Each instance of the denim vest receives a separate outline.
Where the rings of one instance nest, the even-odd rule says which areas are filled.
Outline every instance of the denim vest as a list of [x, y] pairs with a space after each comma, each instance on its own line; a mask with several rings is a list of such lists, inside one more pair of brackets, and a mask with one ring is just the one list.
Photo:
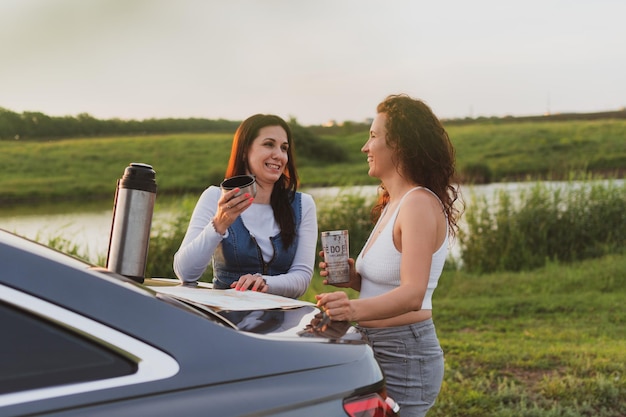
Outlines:
[[[223, 239], [216, 249], [213, 258], [213, 288], [220, 289], [230, 289], [230, 284], [238, 280], [242, 275], [258, 273], [265, 275], [277, 275], [287, 273], [293, 262], [297, 248], [298, 238], [297, 233], [290, 247], [285, 249], [280, 233], [270, 238], [274, 251], [272, 259], [266, 263], [263, 259], [261, 250], [257, 243], [255, 238], [245, 226], [240, 215], [229, 228], [227, 237]], [[291, 206], [294, 213], [296, 232], [301, 222], [302, 212], [301, 193], [297, 192]]]

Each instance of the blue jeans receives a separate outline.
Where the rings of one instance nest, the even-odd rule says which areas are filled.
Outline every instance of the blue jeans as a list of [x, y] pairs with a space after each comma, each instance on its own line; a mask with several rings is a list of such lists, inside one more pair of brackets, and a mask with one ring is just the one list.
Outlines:
[[388, 395], [400, 405], [400, 417], [407, 417], [425, 416], [434, 403], [442, 385], [444, 370], [444, 361], [443, 352], [440, 346], [432, 318], [421, 322], [404, 326], [381, 328], [368, 328], [358, 327], [360, 332], [373, 349], [376, 357], [385, 375]]

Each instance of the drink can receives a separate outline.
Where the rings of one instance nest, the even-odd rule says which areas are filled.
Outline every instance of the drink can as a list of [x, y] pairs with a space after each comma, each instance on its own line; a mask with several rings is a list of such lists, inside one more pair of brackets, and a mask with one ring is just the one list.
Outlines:
[[327, 280], [329, 284], [346, 283], [350, 281], [348, 260], [349, 256], [349, 239], [347, 230], [337, 230], [335, 231], [325, 231], [321, 233], [321, 238], [324, 255], [324, 260], [327, 265], [326, 271], [328, 272]]

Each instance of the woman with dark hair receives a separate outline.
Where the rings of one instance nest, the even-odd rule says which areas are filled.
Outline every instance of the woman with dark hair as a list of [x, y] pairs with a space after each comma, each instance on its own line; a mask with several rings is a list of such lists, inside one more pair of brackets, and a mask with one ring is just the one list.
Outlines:
[[255, 290], [295, 298], [299, 297], [306, 291], [313, 273], [317, 235], [316, 208], [312, 196], [297, 191], [298, 181], [291, 130], [283, 119], [274, 115], [256, 114], [243, 121], [235, 133], [226, 176], [251, 175], [256, 178], [257, 195], [244, 194], [237, 196], [239, 188], [223, 192], [218, 186], [211, 186], [203, 192], [193, 212], [189, 226], [180, 248], [174, 256], [174, 272], [183, 283], [192, 284], [198, 280], [212, 260], [213, 268], [213, 287], [219, 289]]
[[[359, 299], [349, 299], [345, 292], [339, 291], [316, 295], [319, 304], [332, 320], [356, 322], [363, 336], [372, 346], [376, 356], [386, 375], [388, 393], [400, 406], [400, 416], [423, 416], [434, 403], [442, 384], [444, 368], [443, 355], [432, 319], [432, 295], [438, 283], [448, 252], [449, 238], [455, 234], [459, 211], [454, 205], [459, 193], [453, 182], [455, 171], [455, 153], [446, 131], [428, 106], [423, 102], [404, 95], [391, 95], [377, 106], [377, 115], [372, 123], [369, 138], [361, 150], [367, 155], [369, 175], [380, 179], [382, 192], [372, 212], [374, 228], [357, 259], [350, 259], [350, 283], [335, 285], [360, 291]], [[326, 263], [320, 262], [321, 276], [327, 276]]]

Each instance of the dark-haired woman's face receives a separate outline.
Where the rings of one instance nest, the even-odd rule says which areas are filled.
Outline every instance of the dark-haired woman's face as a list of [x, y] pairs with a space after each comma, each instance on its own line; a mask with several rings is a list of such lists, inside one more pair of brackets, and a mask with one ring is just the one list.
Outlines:
[[289, 145], [286, 131], [280, 126], [268, 126], [260, 129], [257, 137], [252, 141], [247, 154], [248, 169], [250, 174], [255, 175], [257, 183], [262, 186], [264, 185], [271, 186], [279, 179], [285, 170], [288, 160], [288, 153]]

